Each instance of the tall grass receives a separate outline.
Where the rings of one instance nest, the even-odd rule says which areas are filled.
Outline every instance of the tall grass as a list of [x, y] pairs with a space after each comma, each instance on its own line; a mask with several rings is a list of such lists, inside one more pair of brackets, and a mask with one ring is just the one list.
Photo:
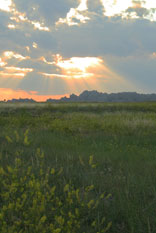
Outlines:
[[[0, 207], [1, 218], [5, 219], [6, 224], [1, 222], [0, 226], [3, 226], [3, 232], [30, 232], [52, 232], [59, 231], [60, 226], [58, 221], [64, 224], [60, 232], [101, 232], [105, 229], [111, 233], [136, 233], [140, 232], [147, 233], [155, 232], [156, 226], [155, 218], [156, 198], [156, 108], [156, 103], [126, 104], [72, 104], [67, 104], [41, 105], [19, 107], [14, 105], [7, 107], [1, 106], [0, 111], [0, 144], [1, 142], [0, 153], [1, 174]], [[69, 212], [76, 214], [75, 210], [78, 206], [80, 215], [76, 220], [80, 223], [80, 228], [66, 230], [67, 222], [72, 215], [66, 213]], [[48, 206], [56, 200], [57, 196], [64, 205], [62, 207], [67, 216], [61, 215], [59, 207], [57, 209], [55, 218]], [[10, 203], [17, 202], [17, 206], [22, 204], [20, 187], [24, 188], [27, 198], [23, 206], [19, 212], [15, 210], [16, 204], [10, 206], [11, 210], [3, 210], [3, 205], [8, 207]], [[67, 202], [68, 192], [72, 192], [73, 205], [67, 207]], [[79, 190], [80, 199], [84, 204], [83, 209], [76, 201], [76, 190]], [[55, 196], [52, 196], [53, 199], [49, 199], [49, 190], [56, 185]], [[35, 210], [30, 209], [33, 205], [33, 198], [37, 198], [36, 210], [38, 210], [38, 214], [35, 214]], [[93, 207], [98, 199], [100, 204], [91, 213], [88, 205]], [[11, 228], [16, 220], [19, 225], [16, 231]], [[44, 211], [40, 212], [40, 208], [43, 204], [42, 199], [44, 199]], [[29, 221], [25, 227], [30, 226], [24, 229], [24, 221]], [[53, 224], [55, 228], [50, 229], [50, 224]], [[39, 197], [37, 195], [39, 188], [41, 193]], [[33, 184], [31, 187], [28, 185], [31, 180]], [[61, 168], [62, 172], [59, 177], [58, 174]], [[13, 188], [17, 191], [9, 193]], [[15, 187], [10, 186], [14, 183], [16, 183]], [[30, 173], [27, 177], [28, 168]], [[28, 214], [22, 215], [23, 212]]]
[[[37, 148], [36, 153], [28, 156], [24, 156], [21, 150], [14, 151], [14, 154], [10, 155], [12, 158], [7, 157], [7, 162], [5, 157], [1, 153], [0, 160], [0, 185], [1, 189], [0, 194], [0, 232], [5, 233], [24, 232], [28, 233], [49, 232], [56, 233], [65, 232], [96, 232], [103, 233], [108, 231], [113, 223], [107, 221], [103, 214], [103, 210], [107, 208], [104, 202], [109, 202], [111, 195], [104, 192], [97, 193], [96, 184], [90, 180], [84, 184], [82, 182], [78, 181], [82, 175], [74, 174], [68, 164], [68, 167], [65, 166], [59, 167], [61, 165], [56, 161], [48, 165], [45, 160], [46, 158], [43, 151]], [[87, 165], [80, 156], [76, 166], [79, 166], [79, 172], [84, 173], [89, 173], [90, 178], [97, 172], [91, 170], [96, 168], [96, 165], [93, 160], [93, 156], [90, 156]], [[28, 130], [25, 130], [23, 141], [15, 130], [15, 140], [6, 134], [6, 142], [10, 144], [14, 142], [20, 145], [23, 149], [30, 145], [28, 137]], [[71, 174], [69, 174], [69, 169], [71, 170]]]

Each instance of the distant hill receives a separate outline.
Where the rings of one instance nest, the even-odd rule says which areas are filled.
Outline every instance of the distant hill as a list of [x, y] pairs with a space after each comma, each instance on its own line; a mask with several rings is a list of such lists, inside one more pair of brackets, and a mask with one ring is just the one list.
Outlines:
[[26, 98], [27, 99], [18, 98], [20, 99], [14, 99], [6, 101], [9, 102], [15, 103], [18, 102], [19, 103], [21, 102], [24, 103], [22, 102], [26, 103], [24, 102], [28, 103], [26, 102], [31, 103], [37, 102], [35, 100]]
[[102, 93], [95, 90], [91, 91], [87, 91], [87, 90], [83, 92], [78, 96], [74, 94], [72, 94], [68, 97], [70, 98], [64, 97], [58, 100], [54, 99], [47, 99], [46, 103], [47, 102], [137, 102], [152, 101], [156, 101], [156, 94], [141, 94], [134, 92], [130, 92], [112, 93], [110, 94], [106, 93]]
[[[134, 92], [130, 92], [112, 93], [110, 94], [106, 93], [102, 93], [95, 90], [91, 91], [84, 90], [80, 95], [71, 94], [69, 97], [63, 97], [59, 99], [47, 99], [47, 103], [53, 102], [57, 103], [58, 102], [141, 102], [152, 101], [156, 101], [156, 94], [141, 94]], [[24, 99], [20, 98], [21, 99], [16, 99], [8, 100], [7, 102], [20, 103], [20, 102], [29, 103], [35, 103], [36, 101], [32, 99], [27, 99], [29, 98]], [[6, 102], [7, 101], [0, 101], [2, 102]]]

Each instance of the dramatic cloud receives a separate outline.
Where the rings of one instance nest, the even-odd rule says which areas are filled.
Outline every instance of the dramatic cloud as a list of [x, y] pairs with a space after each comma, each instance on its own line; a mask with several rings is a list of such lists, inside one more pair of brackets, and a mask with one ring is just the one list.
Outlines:
[[[59, 53], [63, 54], [63, 56], [69, 56], [71, 57], [75, 55], [80, 56], [102, 56], [105, 54], [112, 54], [121, 56], [125, 56], [136, 53], [144, 51], [148, 51], [150, 52], [155, 51], [156, 29], [156, 23], [151, 23], [150, 21], [143, 19], [135, 20], [137, 19], [129, 20], [123, 20], [117, 17], [112, 19], [104, 18], [96, 18], [89, 22], [89, 23], [77, 28], [78, 27], [72, 27], [62, 26], [62, 31], [61, 29], [56, 32], [56, 38], [60, 41], [59, 48], [60, 49]], [[59, 40], [59, 38], [63, 38], [63, 40]]]
[[86, 0], [59, 0], [55, 1], [47, 0], [46, 2], [42, 0], [0, 0], [0, 98], [3, 99], [14, 95], [17, 97], [27, 97], [44, 100], [48, 97], [56, 95], [56, 97], [73, 93], [78, 94], [86, 89], [90, 90], [94, 89], [105, 92], [131, 91], [148, 92], [155, 92], [156, 54], [156, 49], [155, 45], [156, 37], [156, 0]]

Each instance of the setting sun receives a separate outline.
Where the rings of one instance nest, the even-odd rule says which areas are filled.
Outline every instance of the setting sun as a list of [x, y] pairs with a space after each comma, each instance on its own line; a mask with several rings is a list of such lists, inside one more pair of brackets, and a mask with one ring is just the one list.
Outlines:
[[62, 55], [61, 57], [58, 53], [55, 57], [55, 62], [56, 66], [57, 66], [62, 69], [62, 73], [65, 75], [69, 75], [69, 78], [81, 78], [94, 76], [92, 72], [89, 72], [89, 68], [93, 67], [97, 67], [98, 66], [103, 62], [102, 59], [95, 57], [71, 57], [73, 58], [63, 60]]

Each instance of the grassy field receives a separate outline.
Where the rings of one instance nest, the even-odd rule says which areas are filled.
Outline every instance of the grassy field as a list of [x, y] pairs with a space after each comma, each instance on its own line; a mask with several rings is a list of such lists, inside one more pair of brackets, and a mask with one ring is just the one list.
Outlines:
[[40, 232], [47, 233], [100, 233], [104, 232], [117, 233], [156, 233], [155, 213], [156, 209], [156, 103], [93, 103], [35, 104], [21, 104], [0, 103], [0, 110], [0, 233], [36, 233]]

